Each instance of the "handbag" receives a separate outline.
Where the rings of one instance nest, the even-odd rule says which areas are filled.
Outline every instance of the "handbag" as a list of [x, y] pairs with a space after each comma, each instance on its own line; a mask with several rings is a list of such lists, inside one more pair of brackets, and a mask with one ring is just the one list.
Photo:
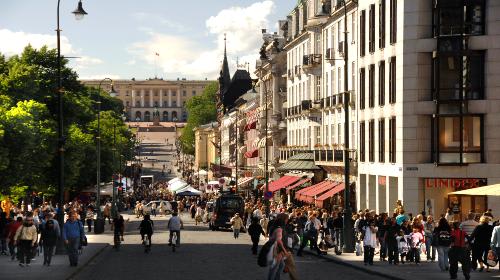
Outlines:
[[81, 237], [80, 244], [82, 246], [87, 246], [88, 244], [87, 238], [85, 235]]
[[493, 250], [489, 250], [487, 257], [487, 264], [492, 267], [494, 267], [496, 266], [498, 262], [498, 258], [496, 254]]

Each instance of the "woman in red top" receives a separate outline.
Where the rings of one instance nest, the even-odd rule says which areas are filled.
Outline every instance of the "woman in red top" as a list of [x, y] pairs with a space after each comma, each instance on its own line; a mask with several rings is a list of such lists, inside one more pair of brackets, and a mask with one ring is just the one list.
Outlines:
[[463, 273], [466, 280], [470, 280], [470, 271], [471, 267], [470, 264], [471, 262], [470, 255], [467, 249], [467, 235], [464, 231], [460, 229], [460, 222], [453, 222], [453, 228], [451, 232], [452, 243], [449, 252], [449, 260], [450, 268], [449, 270], [451, 279], [456, 279], [458, 270], [458, 262], [460, 262], [462, 266]]

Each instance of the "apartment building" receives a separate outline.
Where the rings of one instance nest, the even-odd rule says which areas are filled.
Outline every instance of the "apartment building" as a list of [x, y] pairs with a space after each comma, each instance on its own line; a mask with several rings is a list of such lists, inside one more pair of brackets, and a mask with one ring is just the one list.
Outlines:
[[[154, 78], [156, 79], [138, 80], [134, 79], [128, 80], [113, 80], [114, 89], [117, 93], [116, 97], [122, 101], [128, 120], [137, 121], [151, 122], [156, 107], [160, 114], [161, 121], [185, 122], [187, 119], [187, 113], [184, 107], [187, 100], [202, 93], [204, 89], [211, 81], [205, 80], [198, 80], [200, 81], [182, 79], [174, 80], [166, 80]], [[86, 85], [97, 88], [102, 80], [82, 80], [81, 82]], [[102, 84], [101, 88], [108, 91], [112, 88], [109, 82]]]
[[392, 211], [396, 200], [402, 200], [407, 211], [414, 213], [425, 211], [430, 214], [439, 215], [449, 207], [461, 219], [469, 211], [480, 213], [488, 207], [500, 212], [498, 200], [481, 196], [454, 196], [455, 191], [499, 182], [500, 140], [497, 131], [500, 118], [498, 109], [499, 99], [494, 94], [499, 91], [499, 49], [500, 3], [496, 1], [469, 0], [452, 0], [421, 1], [407, 0], [365, 0], [358, 3], [359, 24], [359, 54], [358, 58], [359, 78], [358, 111], [359, 125], [358, 208], [368, 208], [383, 212]]

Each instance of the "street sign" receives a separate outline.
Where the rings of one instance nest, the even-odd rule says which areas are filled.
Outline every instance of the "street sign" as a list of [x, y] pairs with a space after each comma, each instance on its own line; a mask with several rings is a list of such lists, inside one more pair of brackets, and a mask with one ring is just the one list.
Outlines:
[[264, 198], [268, 200], [272, 198], [273, 196], [273, 192], [267, 191], [269, 192], [265, 192], [264, 194]]

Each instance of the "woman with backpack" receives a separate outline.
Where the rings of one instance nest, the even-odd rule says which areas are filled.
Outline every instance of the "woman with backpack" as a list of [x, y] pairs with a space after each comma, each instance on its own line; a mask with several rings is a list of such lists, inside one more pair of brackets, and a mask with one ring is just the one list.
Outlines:
[[[283, 241], [284, 235], [283, 229], [286, 223], [286, 219], [282, 215], [277, 217], [275, 221], [274, 227], [271, 231], [270, 242], [274, 242], [274, 246], [271, 247], [272, 251], [271, 253], [272, 257], [272, 261], [270, 264], [267, 280], [279, 280], [281, 276], [281, 272], [285, 269], [285, 259], [291, 257], [291, 253], [287, 250]], [[289, 276], [295, 275], [294, 270]], [[295, 277], [291, 279], [296, 279]]]
[[447, 220], [444, 217], [439, 220], [438, 225], [434, 230], [433, 239], [434, 244], [437, 248], [438, 256], [438, 264], [442, 272], [443, 271], [449, 271], [449, 262], [448, 255], [452, 241], [451, 236], [451, 228]]

